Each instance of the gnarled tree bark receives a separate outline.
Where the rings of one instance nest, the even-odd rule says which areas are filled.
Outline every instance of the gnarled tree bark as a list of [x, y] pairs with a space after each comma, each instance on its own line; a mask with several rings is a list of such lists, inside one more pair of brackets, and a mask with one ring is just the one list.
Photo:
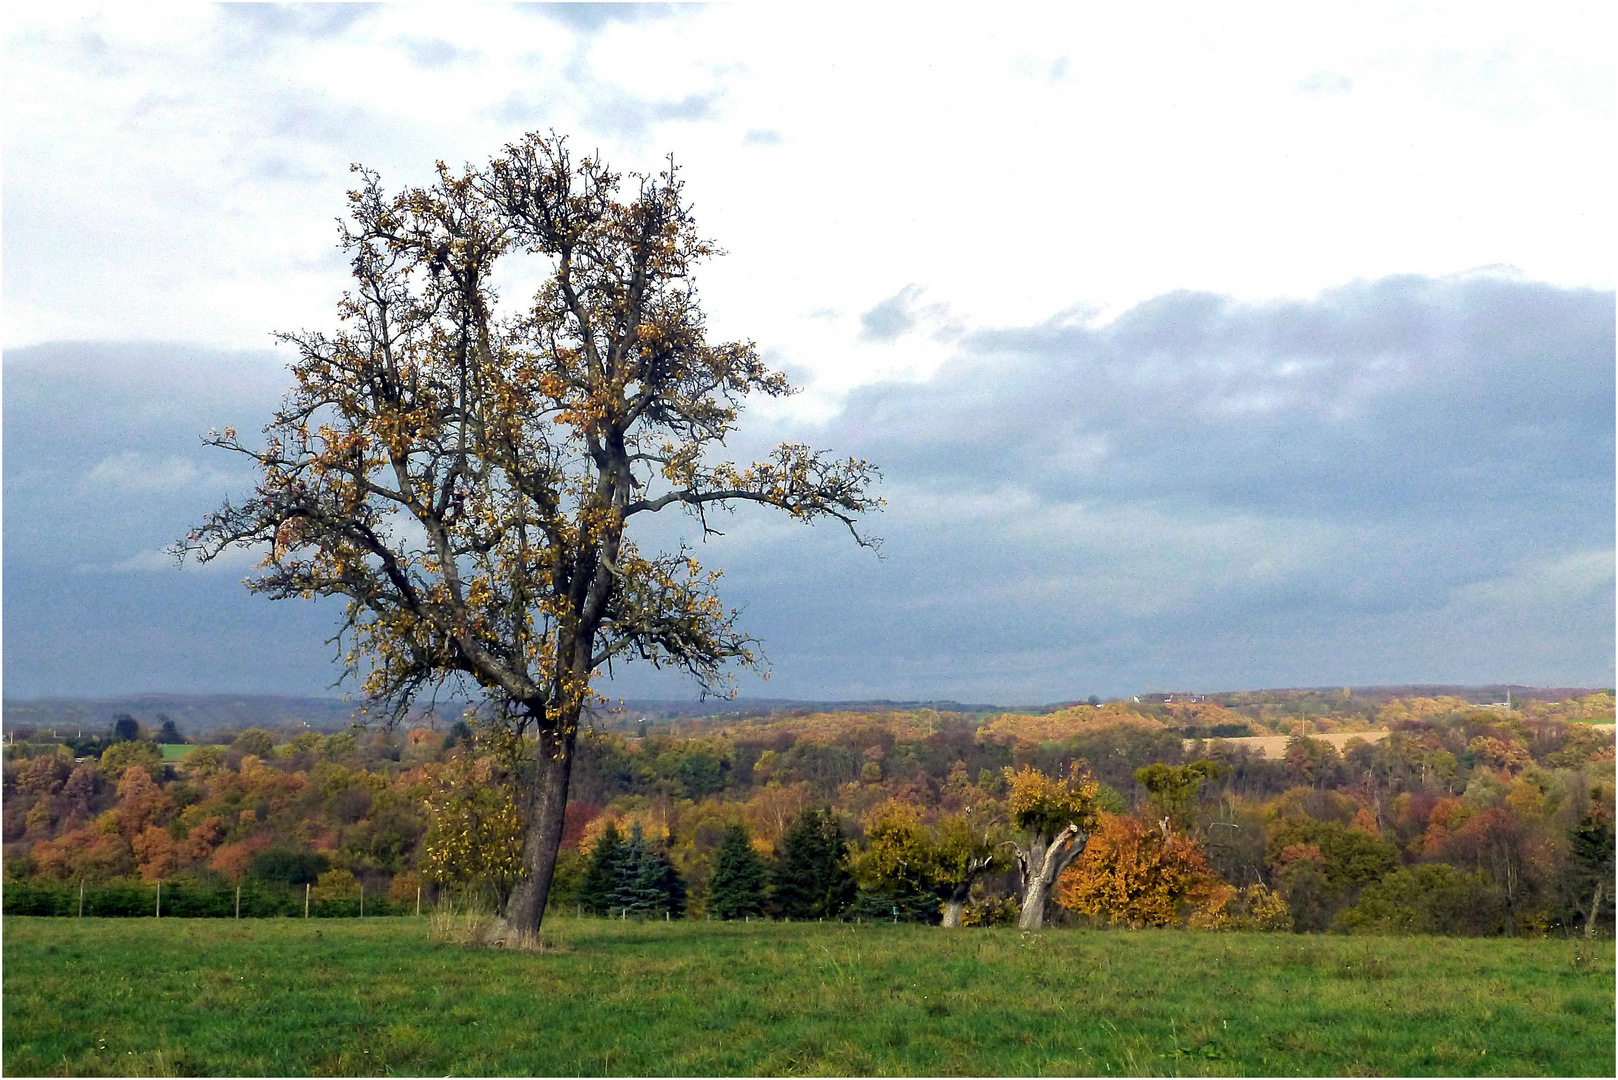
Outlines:
[[1036, 833], [1029, 836], [1026, 845], [1018, 849], [1016, 855], [1023, 892], [1022, 909], [1019, 919], [1019, 929], [1029, 931], [1042, 928], [1052, 889], [1063, 871], [1084, 851], [1089, 836], [1075, 824], [1070, 824], [1053, 838]]

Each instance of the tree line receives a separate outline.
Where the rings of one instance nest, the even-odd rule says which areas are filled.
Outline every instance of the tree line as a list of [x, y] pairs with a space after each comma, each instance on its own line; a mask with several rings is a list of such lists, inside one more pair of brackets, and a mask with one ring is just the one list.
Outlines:
[[[1220, 739], [1192, 740], [1148, 712], [1078, 706], [1062, 715], [978, 717], [921, 710], [791, 716], [746, 723], [693, 724], [690, 735], [584, 734], [562, 838], [550, 909], [634, 918], [831, 918], [918, 921], [964, 926], [1051, 920], [1062, 924], [1492, 934], [1611, 931], [1613, 740], [1585, 723], [1420, 699], [1401, 702], [1386, 738], [1335, 746], [1300, 734], [1276, 761]], [[477, 722], [442, 731], [240, 732], [229, 745], [196, 745], [169, 762], [150, 739], [108, 739], [98, 756], [43, 742], [7, 747], [3, 805], [8, 911], [20, 885], [61, 894], [119, 883], [230, 897], [238, 884], [295, 892], [306, 885], [330, 906], [367, 896], [367, 911], [412, 910], [417, 891], [480, 895], [497, 908], [521, 879], [522, 806], [511, 777], [525, 749]]]

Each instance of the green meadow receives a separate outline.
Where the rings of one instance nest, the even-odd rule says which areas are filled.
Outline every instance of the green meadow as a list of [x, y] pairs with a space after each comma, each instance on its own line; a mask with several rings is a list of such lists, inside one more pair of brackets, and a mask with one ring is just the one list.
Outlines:
[[427, 918], [214, 920], [23, 918], [4, 918], [4, 1072], [9, 1075], [713, 1075], [798, 1074], [1055, 1075], [1614, 1075], [1614, 947], [1612, 941], [1404, 938], [1063, 930], [1024, 936], [1008, 929], [949, 931], [923, 926], [549, 920], [542, 953], [514, 953], [433, 943]]

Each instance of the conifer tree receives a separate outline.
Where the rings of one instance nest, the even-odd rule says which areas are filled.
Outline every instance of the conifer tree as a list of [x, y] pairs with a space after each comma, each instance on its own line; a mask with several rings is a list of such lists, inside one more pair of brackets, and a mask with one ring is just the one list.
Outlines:
[[763, 913], [766, 877], [763, 863], [754, 850], [746, 826], [738, 823], [727, 826], [716, 856], [715, 867], [708, 887], [707, 912], [721, 919], [730, 920]]
[[771, 901], [776, 914], [788, 919], [839, 918], [853, 901], [857, 887], [848, 865], [847, 842], [840, 823], [830, 809], [810, 808], [783, 836], [781, 854], [772, 874]]
[[616, 882], [611, 894], [610, 913], [621, 913], [637, 917], [656, 917], [666, 913], [671, 916], [683, 913], [685, 889], [672, 863], [660, 849], [646, 842], [640, 824], [636, 823], [632, 828], [630, 839], [622, 846], [616, 873]]
[[579, 901], [585, 911], [600, 915], [609, 914], [618, 877], [619, 869], [624, 857], [624, 846], [615, 823], [609, 820], [593, 851], [591, 861], [579, 889]]

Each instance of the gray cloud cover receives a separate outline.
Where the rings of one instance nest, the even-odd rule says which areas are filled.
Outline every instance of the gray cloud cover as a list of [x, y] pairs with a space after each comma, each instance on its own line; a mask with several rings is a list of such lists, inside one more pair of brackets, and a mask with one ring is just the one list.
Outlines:
[[[1486, 276], [1439, 280], [1409, 277], [1359, 283], [1307, 300], [1245, 305], [1207, 294], [1168, 294], [1099, 327], [1063, 317], [1034, 326], [976, 329], [956, 339], [956, 356], [926, 382], [864, 386], [822, 430], [748, 428], [733, 452], [749, 457], [771, 439], [800, 438], [880, 463], [890, 508], [871, 523], [887, 550], [878, 561], [830, 528], [807, 529], [742, 511], [698, 555], [726, 571], [726, 594], [774, 661], [774, 681], [742, 690], [775, 696], [936, 696], [1016, 702], [1144, 690], [1422, 681], [1613, 682], [1614, 296]], [[158, 690], [317, 690], [333, 677], [322, 640], [334, 623], [329, 607], [249, 601], [237, 584], [246, 564], [215, 572], [164, 568], [153, 554], [247, 477], [195, 442], [207, 426], [261, 424], [286, 376], [269, 356], [140, 347], [49, 346], [5, 355], [5, 676], [10, 696]], [[618, 694], [680, 694], [689, 688], [629, 668], [613, 685]], [[650, 523], [646, 543], [694, 539], [689, 521], [676, 517]]]

